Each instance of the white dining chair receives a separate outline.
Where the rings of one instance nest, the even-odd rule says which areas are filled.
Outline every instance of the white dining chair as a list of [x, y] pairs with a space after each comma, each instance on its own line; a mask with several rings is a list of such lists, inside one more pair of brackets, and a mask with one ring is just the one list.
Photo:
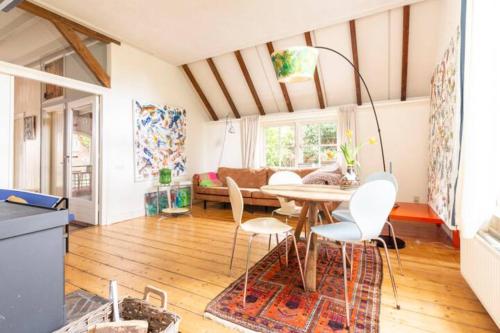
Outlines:
[[[397, 180], [393, 174], [386, 172], [377, 172], [371, 174], [366, 178], [365, 183], [377, 180], [386, 180], [391, 182], [395, 188], [397, 194], [398, 190], [398, 184]], [[331, 213], [334, 218], [339, 221], [354, 221], [350, 213], [349, 209], [343, 208], [338, 208]], [[396, 240], [396, 236], [394, 228], [392, 224], [386, 219], [385, 223], [389, 227], [393, 240], [396, 252], [396, 254], [401, 275], [403, 275], [403, 270], [398, 246]]]
[[385, 254], [389, 271], [397, 309], [400, 309], [397, 294], [397, 289], [386, 244], [379, 236], [387, 217], [395, 202], [396, 195], [396, 191], [392, 183], [386, 180], [376, 180], [364, 184], [352, 195], [349, 206], [349, 211], [353, 219], [352, 221], [341, 221], [336, 223], [316, 226], [312, 227], [308, 237], [307, 244], [306, 257], [304, 266], [307, 270], [307, 264], [311, 239], [313, 234], [326, 238], [332, 241], [338, 241], [341, 243], [342, 255], [345, 305], [347, 326], [349, 329], [350, 323], [350, 316], [347, 281], [346, 256], [346, 243], [351, 243], [363, 241], [379, 240], [384, 246]]
[[[249, 234], [249, 238], [246, 263], [246, 268], [244, 289], [243, 304], [245, 307], [246, 303], [247, 286], [248, 284], [249, 260], [251, 253], [251, 246], [254, 237], [258, 235], [275, 235], [278, 243], [278, 234], [285, 234], [285, 262], [288, 267], [288, 237], [292, 238], [298, 262], [299, 269], [303, 285], [305, 290], [305, 283], [303, 271], [301, 265], [297, 244], [292, 232], [293, 228], [277, 219], [272, 217], [264, 217], [251, 219], [242, 223], [244, 204], [241, 192], [236, 182], [232, 178], [228, 177], [226, 179], [228, 186], [233, 217], [236, 224], [234, 235], [233, 245], [230, 263], [230, 274], [232, 269], [237, 237], [239, 230]], [[281, 264], [281, 254], [278, 247], [279, 258]]]

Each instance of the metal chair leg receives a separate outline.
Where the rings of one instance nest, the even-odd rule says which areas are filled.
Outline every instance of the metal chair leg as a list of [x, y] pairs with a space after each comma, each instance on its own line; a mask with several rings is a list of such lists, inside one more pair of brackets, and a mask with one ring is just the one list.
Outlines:
[[347, 270], [346, 259], [347, 255], [346, 254], [346, 243], [342, 241], [342, 253], [343, 273], [344, 288], [345, 306], [346, 318], [347, 328], [349, 331], [350, 323], [350, 310], [348, 296], [347, 274]]
[[[304, 266], [304, 272], [308, 271], [307, 270], [307, 267], [309, 251], [310, 244], [312, 236], [312, 232], [311, 231], [307, 237], [306, 250]], [[304, 285], [304, 290], [307, 291], [305, 286]]]
[[304, 289], [306, 291], [305, 279], [304, 275], [304, 271], [302, 268], [299, 254], [296, 240], [293, 234], [291, 235], [295, 249], [296, 254], [299, 268]]
[[389, 221], [385, 221], [388, 226], [391, 232], [390, 233], [392, 236], [396, 252], [398, 263], [400, 271], [400, 274], [403, 275], [402, 263], [401, 263], [399, 251], [397, 243], [395, 234], [394, 229], [392, 225]]
[[285, 257], [286, 261], [285, 266], [288, 267], [288, 242], [289, 232], [286, 232], [285, 235]]
[[233, 263], [234, 256], [236, 243], [238, 231], [239, 230], [239, 226], [237, 226], [234, 233], [233, 245], [231, 258], [230, 262], [229, 275], [231, 275], [231, 274]]
[[268, 253], [270, 251], [271, 245], [271, 239], [272, 235], [270, 234], [269, 234], [268, 249]]
[[275, 234], [277, 246], [278, 256], [279, 254], [279, 259], [280, 267], [282, 267], [281, 254], [279, 247], [279, 241], [278, 234]]
[[351, 243], [351, 247], [350, 264], [350, 275], [349, 280], [352, 280], [353, 276], [354, 257], [354, 243]]
[[247, 306], [246, 305], [247, 286], [248, 284], [248, 275], [249, 267], [248, 269], [249, 264], [249, 260], [251, 252], [251, 247], [252, 241], [255, 235], [256, 234], [254, 234], [249, 237], [249, 240], [247, 254], [246, 266], [245, 281], [244, 289], [243, 302], [243, 307]]
[[377, 238], [383, 245], [384, 247], [386, 258], [391, 279], [394, 295], [396, 302], [396, 307], [399, 311], [400, 307], [398, 300], [397, 289], [391, 265], [391, 263], [388, 251], [387, 246], [385, 242], [382, 238]]

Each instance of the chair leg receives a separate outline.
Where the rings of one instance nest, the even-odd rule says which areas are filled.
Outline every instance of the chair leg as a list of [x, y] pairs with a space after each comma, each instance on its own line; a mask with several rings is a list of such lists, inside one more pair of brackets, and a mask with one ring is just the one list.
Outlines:
[[346, 261], [347, 257], [346, 252], [346, 243], [342, 241], [342, 253], [343, 271], [344, 291], [345, 303], [346, 321], [347, 325], [347, 329], [349, 330], [350, 324], [350, 310], [348, 296], [347, 274], [347, 266]]
[[270, 234], [269, 234], [268, 249], [268, 253], [270, 251], [271, 245], [271, 239], [272, 235]]
[[399, 251], [393, 226], [392, 225], [389, 221], [386, 221], [386, 223], [391, 231], [390, 233], [391, 233], [393, 240], [396, 252], [398, 263], [400, 271], [400, 274], [403, 275], [402, 263], [401, 263]]
[[[310, 244], [312, 236], [312, 231], [307, 237], [306, 250], [304, 266], [304, 272], [308, 271], [307, 270], [307, 267], [309, 251]], [[305, 285], [304, 286], [304, 290], [307, 291]]]
[[255, 234], [254, 234], [249, 237], [249, 240], [247, 254], [246, 266], [245, 281], [244, 288], [243, 303], [243, 307], [247, 306], [246, 305], [246, 301], [247, 289], [248, 282], [249, 260], [251, 252], [251, 245]]
[[231, 258], [230, 262], [229, 275], [231, 275], [231, 274], [233, 263], [234, 256], [236, 243], [238, 231], [239, 230], [239, 226], [237, 226], [234, 233], [233, 245]]
[[387, 247], [385, 241], [381, 238], [377, 238], [383, 245], [384, 247], [386, 258], [391, 279], [394, 295], [396, 302], [396, 307], [399, 311], [400, 307], [400, 306], [398, 302], [397, 288], [394, 277], [391, 265], [391, 263]]
[[[303, 286], [305, 291], [306, 291], [305, 279], [304, 274], [304, 270], [303, 270], [301, 265], [300, 258], [299, 254], [296, 240], [293, 234], [292, 233], [291, 237], [293, 241], [297, 258], [299, 269], [301, 276]], [[288, 237], [287, 238], [288, 240]]]
[[354, 257], [354, 243], [351, 243], [351, 247], [350, 262], [350, 278], [348, 279], [352, 280], [353, 276]]
[[279, 259], [280, 267], [282, 267], [281, 254], [279, 247], [279, 241], [278, 234], [275, 234], [276, 241], [277, 245], [277, 252], [278, 250]]
[[285, 258], [286, 260], [285, 267], [288, 267], [288, 241], [289, 233], [287, 233], [289, 232], [285, 233]]

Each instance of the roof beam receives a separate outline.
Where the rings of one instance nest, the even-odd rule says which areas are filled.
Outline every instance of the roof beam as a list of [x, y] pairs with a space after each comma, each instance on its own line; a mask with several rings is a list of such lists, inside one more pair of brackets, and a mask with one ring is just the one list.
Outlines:
[[[318, 67], [315, 68], [314, 79], [315, 85], [319, 103], [321, 109], [325, 109], [325, 104], [320, 81], [319, 77], [318, 68]], [[305, 36], [306, 44], [307, 46], [312, 47], [313, 45], [312, 41], [311, 32], [305, 32]]]
[[66, 40], [80, 57], [89, 69], [95, 76], [103, 86], [110, 88], [111, 84], [111, 81], [109, 76], [96, 59], [88, 49], [84, 43], [80, 40], [78, 36], [72, 28], [61, 22], [57, 20], [51, 21], [60, 32]]
[[105, 43], [114, 43], [120, 46], [120, 42], [112, 38], [80, 24], [64, 17], [49, 10], [39, 6], [29, 1], [25, 0], [26, 1], [21, 2], [17, 7], [26, 11], [34, 15], [48, 20], [52, 22], [57, 21], [62, 23], [69, 27], [73, 30], [86, 35], [89, 37], [99, 40]]
[[[290, 112], [294, 112], [294, 109], [289, 96], [288, 91], [285, 84], [280, 82], [279, 84], [282, 91], [282, 93], [286, 103], [288, 111]], [[267, 48], [270, 55], [274, 52], [274, 48], [272, 42], [267, 42], [269, 43], [266, 43]]]
[[407, 95], [407, 81], [408, 73], [409, 39], [410, 15], [410, 7], [411, 6], [407, 5], [403, 7], [403, 31], [402, 54], [402, 68], [401, 91], [401, 101], [406, 101]]
[[241, 70], [248, 86], [255, 102], [258, 108], [260, 115], [265, 115], [265, 112], [262, 104], [256, 90], [245, 63], [240, 51], [238, 50], [234, 52], [234, 53], [239, 64]]
[[193, 75], [187, 64], [183, 64], [182, 67], [189, 79], [193, 86], [195, 90], [198, 94], [210, 115], [214, 121], [218, 121], [218, 117], [209, 102]]
[[[349, 23], [350, 28], [351, 46], [353, 58], [353, 63], [357, 71], [359, 72], [359, 62], [357, 44], [356, 29], [355, 20], [350, 20]], [[361, 91], [360, 78], [358, 74], [354, 70], [354, 76], [356, 92], [356, 100], [358, 105], [362, 105], [362, 98]]]
[[231, 108], [233, 113], [236, 118], [241, 118], [241, 117], [223, 81], [221, 76], [220, 75], [212, 58], [208, 58], [207, 61], [211, 70], [219, 85], [227, 101]]

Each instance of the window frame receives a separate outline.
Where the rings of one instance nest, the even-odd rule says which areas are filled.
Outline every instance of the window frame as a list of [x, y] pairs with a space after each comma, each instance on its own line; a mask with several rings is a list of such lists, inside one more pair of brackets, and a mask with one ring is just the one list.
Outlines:
[[[294, 145], [295, 163], [291, 168], [299, 168], [300, 165], [303, 165], [303, 132], [304, 134], [303, 128], [307, 125], [311, 125], [329, 123], [335, 124], [337, 128], [337, 133], [336, 144], [321, 144], [321, 137], [319, 137], [319, 141], [317, 145], [321, 153], [321, 147], [326, 146], [334, 146], [337, 154], [339, 153], [338, 119], [337, 117], [327, 117], [329, 118], [311, 119], [302, 119], [278, 121], [273, 121], [265, 122], [261, 124], [262, 133], [260, 143], [261, 151], [260, 155], [261, 159], [261, 167], [266, 167], [289, 168], [285, 166], [271, 166], [267, 165], [266, 154], [267, 150], [266, 135], [266, 128], [291, 126], [294, 130]], [[309, 167], [322, 167], [321, 154], [319, 153], [317, 164], [313, 164]], [[338, 160], [336, 157], [334, 161]]]

